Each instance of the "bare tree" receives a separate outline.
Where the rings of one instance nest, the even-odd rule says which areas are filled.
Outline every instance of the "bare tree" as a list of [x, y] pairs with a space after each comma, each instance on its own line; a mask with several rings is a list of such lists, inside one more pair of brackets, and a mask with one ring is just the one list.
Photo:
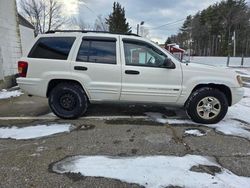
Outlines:
[[108, 24], [107, 26], [105, 18], [102, 17], [102, 15], [98, 15], [95, 21], [94, 28], [94, 30], [99, 31], [108, 31], [109, 29]]
[[47, 32], [45, 31], [57, 29], [67, 22], [67, 18], [64, 17], [61, 12], [62, 12], [62, 5], [56, 0], [21, 0], [20, 5], [20, 10], [23, 15], [34, 25], [35, 29], [35, 34], [42, 33]]

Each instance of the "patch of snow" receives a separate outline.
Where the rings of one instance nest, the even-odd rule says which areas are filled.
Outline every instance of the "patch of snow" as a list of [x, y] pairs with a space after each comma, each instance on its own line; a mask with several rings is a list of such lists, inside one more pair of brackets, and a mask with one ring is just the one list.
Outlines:
[[73, 128], [74, 127], [70, 124], [52, 124], [50, 125], [39, 125], [26, 127], [20, 128], [13, 126], [15, 127], [7, 128], [9, 127], [4, 128], [0, 128], [0, 138], [10, 138], [18, 140], [22, 140], [39, 138], [55, 134], [65, 132], [70, 132]]
[[[61, 174], [70, 172], [73, 173], [81, 173], [83, 176], [100, 177], [116, 179], [129, 183], [135, 183], [150, 188], [157, 188], [166, 187], [172, 185], [176, 186], [197, 188], [204, 187], [232, 187], [236, 188], [249, 187], [250, 183], [250, 178], [238, 176], [217, 164], [213, 158], [194, 155], [187, 155], [183, 157], [167, 156], [128, 157], [122, 157], [94, 156], [80, 156], [70, 157], [56, 163], [52, 168], [53, 171]], [[218, 166], [222, 171], [213, 175], [206, 173], [190, 171], [193, 166], [197, 166], [199, 165]]]
[[148, 116], [148, 118], [159, 123], [166, 124], [193, 124], [195, 123], [189, 120], [175, 119], [169, 119], [164, 115], [160, 113], [156, 112], [146, 112], [148, 113], [144, 113]]
[[159, 123], [165, 124], [168, 123], [168, 119], [166, 119], [166, 116], [160, 113], [152, 112], [149, 112], [145, 113], [150, 119], [155, 121]]
[[57, 116], [52, 112], [47, 114], [44, 116], [55, 117]]
[[34, 157], [38, 157], [42, 155], [39, 153], [34, 153], [29, 156]]
[[218, 132], [222, 133], [226, 135], [230, 135], [235, 136], [242, 137], [247, 139], [250, 140], [250, 128], [249, 124], [245, 124], [239, 121], [235, 120], [226, 119], [216, 124], [204, 125], [205, 126], [212, 128], [213, 128]]
[[18, 97], [23, 94], [20, 90], [8, 91], [4, 89], [1, 91], [0, 92], [0, 99], [6, 99], [14, 97]]
[[190, 130], [185, 130], [185, 134], [190, 135], [196, 136], [200, 137], [206, 135], [206, 133], [204, 133], [197, 129], [188, 129]]

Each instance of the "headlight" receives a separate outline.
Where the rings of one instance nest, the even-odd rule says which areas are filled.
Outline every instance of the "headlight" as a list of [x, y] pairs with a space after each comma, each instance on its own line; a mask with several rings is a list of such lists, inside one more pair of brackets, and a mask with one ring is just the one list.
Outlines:
[[237, 75], [237, 80], [240, 86], [243, 87], [243, 83], [242, 79], [240, 75]]

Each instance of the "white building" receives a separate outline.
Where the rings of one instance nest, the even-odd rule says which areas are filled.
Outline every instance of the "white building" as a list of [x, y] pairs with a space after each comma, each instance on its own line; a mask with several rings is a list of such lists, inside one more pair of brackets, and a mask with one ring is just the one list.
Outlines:
[[[18, 72], [17, 67], [17, 61], [21, 56], [23, 51], [25, 51], [27, 47], [34, 37], [34, 30], [31, 24], [21, 16], [18, 16], [17, 9], [16, 0], [0, 0], [0, 88], [8, 87], [12, 86], [15, 82], [15, 76]], [[18, 25], [20, 21], [20, 26]]]
[[33, 41], [35, 37], [34, 33], [34, 29], [35, 29], [33, 25], [25, 19], [22, 15], [18, 14], [19, 26], [21, 39], [21, 43], [22, 51], [23, 53], [30, 49], [30, 47], [33, 43]]

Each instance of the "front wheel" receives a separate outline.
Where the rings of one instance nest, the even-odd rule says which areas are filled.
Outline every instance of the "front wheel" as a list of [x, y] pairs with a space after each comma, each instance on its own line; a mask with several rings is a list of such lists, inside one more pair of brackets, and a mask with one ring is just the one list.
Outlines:
[[222, 92], [217, 89], [211, 88], [202, 88], [197, 90], [193, 93], [191, 95], [187, 102], [186, 106], [186, 110], [189, 117], [195, 122], [205, 124], [213, 124], [217, 123], [222, 120], [225, 116], [227, 112], [228, 108], [228, 102], [226, 97]]
[[86, 112], [88, 105], [88, 100], [86, 95], [84, 91], [78, 84], [66, 83], [61, 83], [56, 86], [51, 92], [49, 96], [49, 105], [54, 114], [61, 118], [66, 119], [75, 119], [81, 116]]

